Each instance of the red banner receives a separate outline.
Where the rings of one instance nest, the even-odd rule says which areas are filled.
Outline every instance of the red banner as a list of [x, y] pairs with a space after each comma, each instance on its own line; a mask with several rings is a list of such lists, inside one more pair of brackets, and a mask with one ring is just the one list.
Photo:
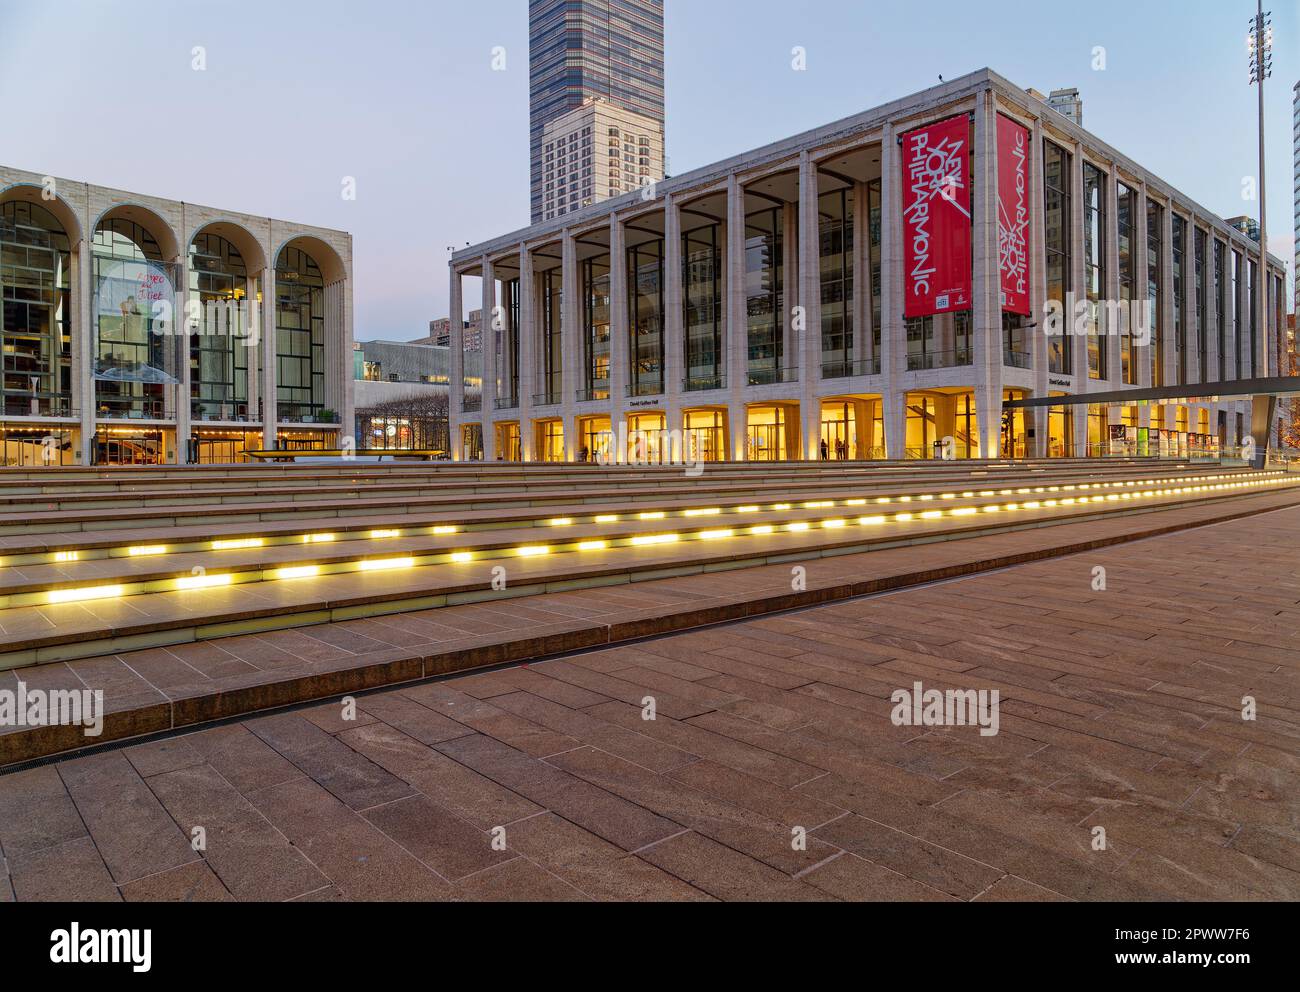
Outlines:
[[997, 136], [999, 265], [1002, 310], [1028, 316], [1031, 312], [1028, 244], [1030, 216], [1030, 203], [1028, 159], [1030, 142], [1028, 129], [1001, 115], [997, 115]]
[[971, 222], [969, 120], [964, 114], [902, 135], [904, 261], [906, 269], [905, 316], [909, 318], [970, 309], [972, 296]]

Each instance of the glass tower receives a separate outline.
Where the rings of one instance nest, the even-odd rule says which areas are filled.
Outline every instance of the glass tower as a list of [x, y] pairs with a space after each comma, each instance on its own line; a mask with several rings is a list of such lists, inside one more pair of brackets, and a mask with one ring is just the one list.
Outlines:
[[654, 119], [662, 126], [664, 117], [664, 0], [530, 0], [530, 87], [531, 223], [543, 219], [542, 134], [547, 123], [595, 98]]

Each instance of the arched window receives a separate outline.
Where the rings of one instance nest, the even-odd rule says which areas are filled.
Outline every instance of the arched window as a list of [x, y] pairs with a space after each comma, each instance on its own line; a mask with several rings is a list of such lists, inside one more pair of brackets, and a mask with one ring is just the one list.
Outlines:
[[135, 419], [160, 419], [165, 416], [165, 388], [178, 382], [180, 359], [176, 333], [175, 266], [166, 262], [156, 236], [140, 224], [121, 216], [106, 218], [96, 228], [93, 239], [95, 356], [96, 404], [98, 418]]
[[314, 422], [324, 408], [325, 283], [317, 262], [304, 250], [287, 246], [280, 252], [275, 272], [276, 300], [277, 415], [280, 422]]
[[229, 421], [246, 419], [248, 411], [248, 391], [249, 343], [246, 335], [247, 273], [243, 258], [234, 245], [217, 234], [198, 234], [189, 248], [189, 310], [187, 314], [191, 376], [190, 398], [193, 421]]
[[0, 205], [0, 298], [3, 310], [0, 320], [0, 342], [3, 359], [3, 413], [7, 416], [69, 416], [72, 412], [70, 305], [70, 243], [65, 230], [49, 211], [33, 202], [13, 201]]

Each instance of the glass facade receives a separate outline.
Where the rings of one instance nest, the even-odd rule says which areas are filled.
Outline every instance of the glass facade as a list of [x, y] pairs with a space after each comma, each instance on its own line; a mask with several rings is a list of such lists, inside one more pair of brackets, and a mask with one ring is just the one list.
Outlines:
[[563, 370], [562, 321], [562, 272], [558, 269], [552, 269], [540, 275], [541, 289], [540, 311], [541, 339], [538, 385], [542, 391], [533, 398], [536, 405], [553, 405], [561, 402]]
[[1215, 239], [1214, 246], [1214, 283], [1213, 287], [1216, 316], [1218, 355], [1218, 381], [1226, 381], [1227, 361], [1227, 353], [1226, 348], [1227, 336], [1225, 294], [1227, 288], [1226, 257], [1226, 244]]
[[819, 253], [821, 308], [822, 374], [824, 378], [841, 378], [858, 374], [854, 361], [854, 214], [856, 207], [853, 189], [845, 189], [824, 194], [819, 197]]
[[1162, 274], [1163, 226], [1163, 207], [1149, 200], [1147, 205], [1147, 299], [1149, 303], [1151, 343], [1150, 351], [1151, 371], [1151, 386], [1164, 386], [1164, 369], [1165, 329], [1161, 313], [1161, 305], [1163, 289]]
[[529, 0], [530, 135], [531, 141], [531, 211], [534, 224], [541, 219], [543, 206], [542, 137], [547, 123], [597, 97], [613, 105], [645, 115], [663, 124], [664, 118], [664, 0]]
[[635, 396], [659, 395], [664, 392], [664, 244], [661, 238], [628, 249], [630, 360], [630, 395]]
[[275, 273], [276, 295], [276, 415], [281, 423], [314, 423], [324, 410], [325, 336], [325, 283], [316, 261], [302, 249], [285, 247], [277, 260]]
[[1120, 182], [1117, 186], [1117, 210], [1119, 281], [1119, 294], [1122, 313], [1121, 348], [1122, 379], [1124, 384], [1132, 385], [1137, 383], [1137, 371], [1133, 329], [1134, 323], [1133, 305], [1137, 300], [1137, 263], [1134, 239], [1134, 214], [1136, 210], [1136, 192]]
[[584, 261], [582, 265], [584, 349], [584, 385], [579, 400], [609, 400], [610, 368], [610, 279], [608, 255]]
[[[70, 246], [68, 236], [54, 216], [41, 206], [24, 202], [9, 202], [0, 207], [0, 299], [3, 309], [0, 319], [0, 342], [3, 358], [3, 413], [7, 416], [69, 416], [73, 414], [71, 368]], [[12, 463], [7, 452], [5, 464]]]
[[250, 352], [246, 346], [245, 309], [247, 301], [247, 273], [242, 257], [232, 243], [214, 234], [200, 234], [191, 245], [189, 252], [189, 304], [199, 310], [197, 322], [188, 312], [191, 416], [197, 421], [209, 420], [230, 421], [248, 419], [248, 360]]
[[1208, 238], [1205, 231], [1195, 227], [1194, 232], [1194, 289], [1196, 304], [1196, 348], [1198, 356], [1199, 381], [1210, 381], [1208, 365], [1208, 268], [1206, 255]]
[[745, 257], [748, 373], [751, 386], [783, 381], [785, 315], [784, 292], [784, 210], [778, 206], [751, 214], [746, 217]]
[[180, 338], [174, 333], [175, 309], [175, 266], [165, 262], [158, 243], [147, 228], [122, 218], [104, 220], [95, 231], [92, 250], [95, 303], [93, 307], [95, 350], [94, 366], [96, 414], [103, 419], [162, 419], [168, 415], [167, 388], [179, 382], [176, 345]]
[[1070, 189], [1072, 156], [1056, 144], [1044, 141], [1044, 228], [1046, 263], [1046, 299], [1060, 303], [1064, 316], [1065, 334], [1048, 337], [1048, 369], [1050, 373], [1069, 374], [1073, 372], [1071, 328], [1074, 316], [1068, 303], [1068, 295], [1071, 291], [1071, 202]]
[[1187, 221], [1175, 213], [1172, 218], [1172, 254], [1171, 277], [1173, 296], [1173, 337], [1178, 384], [1187, 383], [1187, 335], [1185, 297], [1185, 256]]
[[725, 385], [724, 308], [722, 294], [722, 276], [723, 266], [721, 224], [714, 223], [682, 233], [684, 327], [686, 379], [684, 385], [686, 391], [719, 389]]
[[1106, 174], [1090, 163], [1083, 162], [1084, 268], [1085, 289], [1088, 307], [1088, 374], [1090, 379], [1101, 380], [1108, 378], [1108, 350], [1106, 346], [1106, 312], [1103, 304], [1106, 294]]

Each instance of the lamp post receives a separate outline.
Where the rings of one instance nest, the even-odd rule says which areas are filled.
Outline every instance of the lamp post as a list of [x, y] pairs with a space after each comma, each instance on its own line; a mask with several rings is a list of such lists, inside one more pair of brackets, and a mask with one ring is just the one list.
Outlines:
[[[1264, 108], [1264, 81], [1271, 77], [1271, 66], [1273, 42], [1270, 12], [1263, 11], [1262, 0], [1257, 0], [1257, 14], [1250, 19], [1250, 31], [1247, 41], [1250, 64], [1250, 84], [1258, 85], [1259, 195], [1259, 223], [1261, 258], [1256, 283], [1256, 325], [1262, 334], [1264, 363], [1263, 375], [1268, 376], [1267, 316], [1268, 276]], [[1259, 357], [1255, 354], [1252, 358], [1252, 370], [1257, 377], [1261, 374], [1255, 363]]]

